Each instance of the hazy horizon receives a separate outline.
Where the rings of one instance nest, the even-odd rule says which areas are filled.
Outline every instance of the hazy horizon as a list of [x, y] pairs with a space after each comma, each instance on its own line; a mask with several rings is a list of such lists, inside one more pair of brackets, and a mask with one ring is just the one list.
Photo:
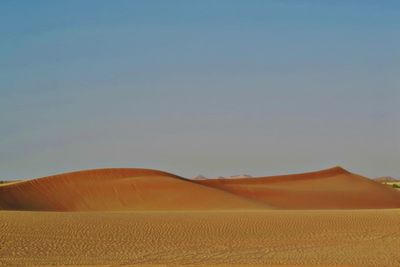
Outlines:
[[135, 167], [159, 169], [188, 177], [199, 175], [210, 176], [249, 174], [255, 176], [281, 174], [317, 170], [339, 165], [351, 171], [371, 177], [384, 176], [400, 177], [400, 34], [400, 3], [396, 1], [157, 1], [5, 1], [0, 3], [0, 180], [37, 177], [75, 170], [110, 167]]

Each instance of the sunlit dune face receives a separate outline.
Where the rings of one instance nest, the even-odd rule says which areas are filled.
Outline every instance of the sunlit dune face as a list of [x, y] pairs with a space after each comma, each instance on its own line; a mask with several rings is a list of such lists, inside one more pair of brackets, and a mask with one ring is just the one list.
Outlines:
[[114, 210], [179, 210], [226, 209], [254, 209], [267, 208], [267, 205], [254, 202], [227, 192], [197, 184], [172, 174], [159, 171], [142, 169], [103, 169], [77, 172], [58, 175], [12, 184], [0, 188], [0, 208], [11, 210], [38, 210], [61, 211], [91, 211]]

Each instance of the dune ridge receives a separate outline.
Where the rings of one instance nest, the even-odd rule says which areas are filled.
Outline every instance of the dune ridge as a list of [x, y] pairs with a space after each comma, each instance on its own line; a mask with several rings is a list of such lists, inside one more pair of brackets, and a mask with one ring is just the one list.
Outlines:
[[233, 209], [254, 209], [267, 208], [267, 205], [258, 203], [227, 192], [197, 184], [176, 175], [161, 171], [146, 169], [122, 168], [87, 170], [61, 174], [0, 186], [0, 209], [7, 210], [65, 211], [104, 211], [133, 210], [172, 210]]
[[201, 184], [220, 189], [244, 197], [256, 200], [279, 209], [360, 209], [383, 208], [400, 208], [400, 196], [399, 192], [393, 189], [375, 182], [365, 177], [350, 172], [338, 166], [328, 169], [305, 173], [265, 177], [234, 179], [199, 180], [194, 182]]

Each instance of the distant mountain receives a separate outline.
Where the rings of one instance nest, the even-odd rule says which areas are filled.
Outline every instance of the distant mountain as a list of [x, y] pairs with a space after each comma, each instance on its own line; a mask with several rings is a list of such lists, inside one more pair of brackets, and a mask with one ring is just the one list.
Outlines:
[[208, 178], [202, 175], [198, 175], [198, 176], [193, 177], [192, 180], [203, 180], [208, 179]]
[[237, 175], [231, 176], [227, 179], [237, 179], [248, 178], [252, 178], [252, 176], [245, 174], [241, 174], [243, 175]]
[[221, 176], [209, 178], [209, 180], [216, 180], [237, 179], [248, 178], [252, 178], [252, 176], [245, 174], [241, 175], [237, 175], [229, 176]]
[[379, 177], [374, 179], [375, 181], [380, 182], [400, 182], [400, 179], [398, 179], [388, 176], [384, 176], [386, 177]]

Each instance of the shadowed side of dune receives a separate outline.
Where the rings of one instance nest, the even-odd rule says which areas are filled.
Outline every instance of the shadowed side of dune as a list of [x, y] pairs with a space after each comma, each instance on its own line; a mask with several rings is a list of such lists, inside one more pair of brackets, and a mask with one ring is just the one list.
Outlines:
[[0, 209], [9, 210], [71, 211], [97, 211], [138, 210], [191, 210], [214, 209], [255, 209], [266, 208], [266, 205], [257, 203], [253, 200], [249, 200], [231, 193], [201, 185], [172, 174], [160, 171], [144, 169], [114, 168], [116, 169], [103, 169], [82, 171], [57, 175], [6, 185], [0, 186]]
[[224, 190], [240, 196], [256, 200], [272, 206], [276, 208], [291, 209], [358, 209], [381, 208], [400, 208], [400, 193], [393, 189], [375, 182], [367, 178], [351, 173], [340, 167], [335, 167], [328, 169], [316, 172], [288, 175], [253, 178], [237, 179], [231, 180], [227, 179], [223, 180], [202, 180], [196, 181], [197, 183]]

